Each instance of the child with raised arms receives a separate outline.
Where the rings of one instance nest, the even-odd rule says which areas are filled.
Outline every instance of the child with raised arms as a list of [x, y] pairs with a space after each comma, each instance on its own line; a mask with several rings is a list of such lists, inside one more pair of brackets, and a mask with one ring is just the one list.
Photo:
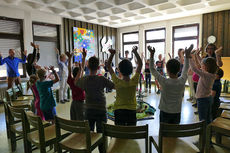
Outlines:
[[131, 126], [131, 125], [135, 126], [137, 121], [136, 116], [136, 104], [137, 106], [136, 99], [136, 87], [138, 84], [139, 79], [142, 67], [142, 61], [137, 51], [138, 48], [135, 45], [132, 50], [132, 51], [137, 59], [138, 66], [137, 67], [135, 75], [131, 78], [130, 77], [133, 71], [133, 67], [132, 64], [128, 59], [124, 59], [120, 62], [118, 67], [121, 78], [118, 78], [111, 66], [112, 60], [116, 52], [115, 50], [111, 49], [109, 50], [111, 54], [110, 55], [108, 62], [108, 69], [112, 77], [113, 83], [115, 84], [116, 94], [116, 101], [114, 105], [115, 109], [114, 113], [115, 115], [115, 125], [122, 125]]
[[180, 123], [181, 113], [181, 108], [183, 95], [184, 93], [185, 85], [187, 78], [187, 73], [189, 66], [189, 58], [191, 58], [190, 54], [193, 48], [193, 44], [187, 49], [186, 47], [185, 52], [186, 57], [185, 60], [184, 65], [181, 76], [179, 77], [178, 78], [178, 74], [180, 70], [180, 63], [179, 61], [175, 59], [171, 59], [166, 63], [166, 67], [169, 78], [167, 78], [161, 75], [156, 69], [154, 65], [154, 60], [155, 48], [148, 45], [148, 49], [150, 53], [150, 70], [152, 74], [158, 81], [162, 89], [161, 92], [161, 96], [159, 105], [160, 113], [160, 122], [168, 123], [169, 124], [178, 124]]

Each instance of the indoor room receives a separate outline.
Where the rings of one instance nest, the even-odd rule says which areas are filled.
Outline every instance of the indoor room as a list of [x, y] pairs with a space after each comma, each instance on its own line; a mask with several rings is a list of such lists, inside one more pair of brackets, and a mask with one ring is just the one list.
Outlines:
[[94, 153], [222, 153], [230, 153], [230, 68], [230, 0], [0, 0], [0, 153], [51, 153], [55, 152]]

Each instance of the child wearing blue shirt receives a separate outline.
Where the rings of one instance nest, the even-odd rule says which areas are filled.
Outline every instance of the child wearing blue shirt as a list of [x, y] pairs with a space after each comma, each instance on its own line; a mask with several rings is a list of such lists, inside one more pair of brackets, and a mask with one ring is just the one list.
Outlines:
[[52, 88], [50, 87], [54, 86], [52, 85], [59, 81], [59, 78], [57, 72], [55, 71], [53, 66], [52, 65], [49, 69], [52, 71], [55, 77], [55, 79], [50, 81], [46, 80], [46, 70], [42, 68], [37, 71], [37, 74], [39, 78], [39, 81], [36, 82], [37, 89], [39, 93], [40, 99], [40, 107], [42, 111], [46, 121], [49, 121], [53, 123], [54, 119], [54, 117], [56, 114], [56, 107], [55, 109], [56, 103], [52, 92]]

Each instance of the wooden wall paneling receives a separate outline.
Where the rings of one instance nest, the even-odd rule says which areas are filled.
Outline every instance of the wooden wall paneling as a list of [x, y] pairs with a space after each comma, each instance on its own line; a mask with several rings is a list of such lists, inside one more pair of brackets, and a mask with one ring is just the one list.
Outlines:
[[64, 26], [65, 40], [65, 50], [69, 50], [69, 33], [68, 30], [69, 32], [68, 19], [64, 19]]
[[214, 14], [210, 13], [208, 15], [208, 36], [213, 35], [213, 15]]
[[74, 23], [74, 27], [80, 27], [80, 21], [76, 21], [75, 19]]
[[205, 13], [203, 16], [203, 22], [202, 35], [202, 45], [204, 49], [207, 44], [207, 36], [208, 38], [207, 34], [208, 36], [207, 32], [207, 29], [205, 29], [208, 25], [207, 26], [208, 21], [207, 23], [208, 17], [207, 13], [206, 15]]
[[[113, 45], [112, 43], [112, 48], [116, 49], [116, 35], [117, 33], [115, 28], [113, 28], [111, 29], [112, 33], [112, 39]], [[115, 63], [113, 63], [117, 66], [118, 65], [117, 60], [118, 62], [118, 52], [120, 51], [116, 50], [117, 54], [116, 52], [115, 59]]]
[[[227, 51], [227, 55], [226, 56], [230, 57], [230, 11], [228, 11], [228, 43], [227, 41], [228, 46], [225, 51], [226, 53]], [[225, 54], [224, 53], [224, 55], [225, 55]]]
[[[107, 41], [110, 39], [112, 39], [112, 34], [111, 27], [106, 27], [107, 35]], [[108, 51], [106, 54], [106, 59], [108, 59], [110, 55], [110, 53]], [[113, 61], [114, 63], [114, 58]]]
[[100, 59], [104, 58], [102, 56], [101, 47], [101, 43], [100, 45], [101, 41], [101, 40], [103, 36], [103, 31], [101, 30], [103, 30], [101, 25], [98, 25], [98, 44], [99, 48], [98, 46], [99, 51], [98, 49], [99, 54], [98, 58]]
[[[103, 55], [102, 55], [100, 42], [104, 35], [107, 39], [110, 38], [111, 38], [113, 42], [113, 48], [117, 47], [116, 46], [115, 42], [116, 40], [116, 29], [94, 24], [74, 20], [65, 18], [63, 19], [63, 23], [64, 29], [63, 27], [64, 33], [64, 49], [70, 51], [73, 49], [73, 27], [83, 28], [90, 29], [94, 30], [95, 44], [95, 55], [99, 57], [99, 59], [102, 59], [103, 61]], [[105, 58], [107, 58], [106, 56]]]
[[82, 22], [82, 28], [86, 28], [86, 22]]
[[73, 33], [74, 21], [73, 20], [69, 20], [69, 50], [67, 51], [72, 52], [73, 48], [73, 43], [74, 45], [73, 40]]
[[[108, 38], [107, 31], [107, 27], [103, 26], [102, 29], [103, 27], [103, 37], [101, 38], [105, 37], [107, 42]], [[104, 52], [106, 53], [102, 52], [103, 61], [107, 59], [106, 56], [107, 58], [106, 52]]]
[[98, 58], [99, 56], [99, 51], [98, 38], [98, 34], [97, 25], [95, 24], [93, 24], [93, 28], [95, 41], [95, 54]]
[[93, 30], [93, 27], [91, 23], [88, 23], [88, 29]]
[[216, 36], [217, 36], [218, 32], [218, 14], [216, 13], [214, 13], [214, 28], [213, 26], [214, 30], [213, 35]]
[[216, 46], [218, 47], [223, 46], [223, 34], [224, 36], [223, 31], [223, 24], [224, 26], [223, 22], [223, 18], [224, 12], [218, 12], [218, 30], [217, 39]]
[[225, 50], [226, 56], [229, 56], [230, 55], [228, 51], [227, 52], [228, 48], [228, 41], [229, 43], [228, 39], [230, 39], [229, 33], [228, 33], [230, 29], [228, 29], [229, 27], [229, 11], [225, 11], [224, 14], [224, 39], [223, 50]]

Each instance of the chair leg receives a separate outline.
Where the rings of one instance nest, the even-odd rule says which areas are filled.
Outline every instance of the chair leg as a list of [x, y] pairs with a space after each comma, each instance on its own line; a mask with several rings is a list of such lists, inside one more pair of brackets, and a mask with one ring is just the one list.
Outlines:
[[149, 153], [152, 153], [152, 147], [151, 140], [149, 140]]
[[222, 141], [221, 137], [222, 138], [220, 133], [216, 133], [216, 142], [217, 144], [221, 144], [221, 139]]
[[211, 135], [212, 130], [211, 132], [211, 128], [210, 124], [207, 128], [206, 133], [207, 131], [206, 136], [206, 140], [205, 153], [210, 153], [211, 141], [212, 133]]
[[10, 140], [11, 146], [11, 150], [13, 153], [16, 149], [16, 134], [10, 130]]
[[26, 148], [25, 153], [32, 153], [32, 147], [31, 142], [30, 142], [27, 140], [25, 140], [24, 143], [26, 143]]
[[8, 123], [6, 123], [6, 128], [7, 136], [8, 140], [10, 138], [10, 134], [9, 127]]
[[43, 148], [41, 145], [40, 149], [40, 153], [46, 153], [46, 147], [44, 146]]

